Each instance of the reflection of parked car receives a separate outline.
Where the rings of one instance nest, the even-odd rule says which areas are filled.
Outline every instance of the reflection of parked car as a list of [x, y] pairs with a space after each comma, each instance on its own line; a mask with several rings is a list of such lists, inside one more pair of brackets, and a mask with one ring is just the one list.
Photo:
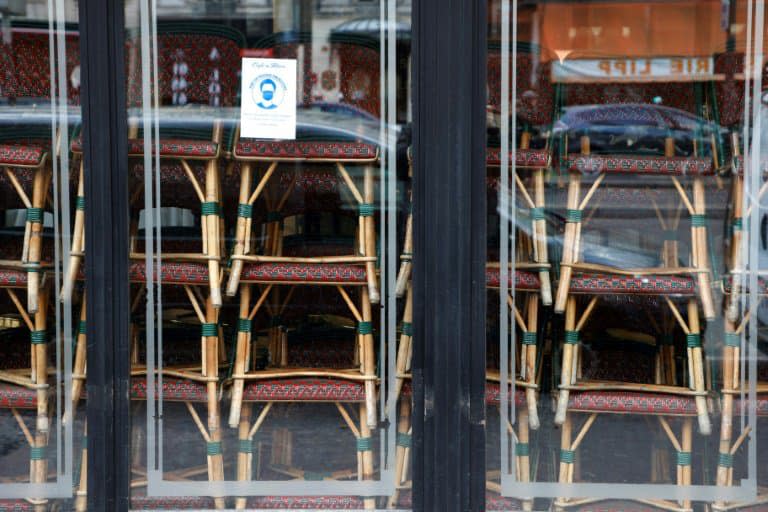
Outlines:
[[713, 135], [718, 138], [728, 131], [712, 122], [682, 110], [662, 105], [646, 104], [605, 104], [601, 105], [583, 105], [566, 107], [563, 114], [554, 126], [555, 135], [569, 135], [567, 153], [577, 153], [579, 149], [579, 135], [589, 134], [592, 153], [601, 153], [664, 154], [664, 142], [666, 137], [672, 137], [675, 142], [675, 154], [680, 155], [693, 155], [693, 140], [706, 141], [700, 148], [704, 146], [708, 147]]

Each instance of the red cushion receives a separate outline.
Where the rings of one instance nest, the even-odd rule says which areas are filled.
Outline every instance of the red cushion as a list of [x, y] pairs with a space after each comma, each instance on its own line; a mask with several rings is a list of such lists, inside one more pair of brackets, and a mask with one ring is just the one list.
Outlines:
[[[768, 279], [759, 275], [757, 279], [758, 283], [758, 294], [763, 295], [768, 294]], [[731, 294], [733, 290], [733, 282], [734, 276], [729, 275], [723, 278], [723, 292], [726, 294]], [[748, 293], [749, 291], [745, 291], [745, 287], [748, 286], [749, 277], [747, 276], [745, 280], [739, 279], [740, 293]]]
[[[545, 168], [549, 166], [550, 160], [550, 155], [549, 151], [542, 149], [517, 149], [515, 155], [510, 154], [509, 160], [510, 166], [514, 162], [517, 168]], [[501, 150], [498, 148], [487, 148], [486, 165], [490, 167], [497, 167], [501, 165]]]
[[5, 408], [10, 408], [33, 409], [37, 407], [37, 391], [33, 389], [28, 388], [18, 385], [2, 382], [0, 382], [0, 407]]
[[354, 496], [261, 496], [257, 497], [252, 497], [247, 500], [247, 508], [252, 509], [296, 509], [301, 510], [305, 509], [318, 510], [338, 510], [345, 509], [362, 510], [364, 507], [364, 502], [360, 497]]
[[636, 391], [570, 391], [568, 407], [572, 411], [647, 414], [696, 416], [697, 412], [694, 397]]
[[676, 295], [691, 296], [695, 295], [695, 283], [692, 278], [685, 276], [665, 276], [651, 275], [639, 277], [610, 274], [586, 273], [576, 272], [572, 277], [570, 287], [571, 293], [608, 294], [633, 294], [656, 295]]
[[288, 263], [258, 263], [245, 265], [241, 277], [241, 281], [268, 283], [367, 283], [365, 267], [359, 265], [343, 264]]
[[[530, 272], [519, 270], [515, 272], [515, 289], [519, 291], [536, 291], [540, 289], [540, 282], [537, 274]], [[491, 267], [486, 269], [486, 287], [497, 288], [500, 286], [500, 268]], [[510, 274], [508, 286], [512, 287], [512, 277]]]
[[[768, 394], [758, 394], [757, 397], [756, 415], [759, 416], [764, 417], [768, 416]], [[738, 415], [742, 414], [743, 406], [748, 402], [746, 398], [743, 402], [740, 397], [741, 396], [737, 396], [735, 400], [734, 414]]]
[[45, 154], [45, 149], [41, 146], [36, 145], [6, 144], [0, 145], [0, 165], [17, 166], [39, 166]]
[[691, 157], [636, 156], [630, 155], [584, 155], [572, 154], [567, 156], [567, 167], [569, 171], [576, 171], [584, 173], [630, 173], [660, 175], [672, 175], [676, 176], [685, 175], [700, 176], [713, 174], [714, 170], [711, 159]]
[[[215, 158], [218, 153], [218, 143], [211, 141], [176, 139], [162, 139], [159, 141], [160, 157], [195, 158]], [[130, 156], [140, 156], [144, 154], [145, 150], [145, 141], [142, 139], [130, 139], [128, 142], [128, 152]], [[154, 153], [157, 145], [153, 144], [153, 155]]]
[[287, 378], [252, 381], [246, 383], [243, 396], [244, 401], [314, 401], [325, 402], [329, 401], [360, 402], [365, 400], [365, 391], [363, 382], [328, 378]]
[[27, 281], [27, 272], [21, 270], [9, 269], [0, 269], [0, 286], [5, 287], [22, 287], [26, 285]]
[[[174, 401], [208, 402], [207, 387], [205, 383], [183, 379], [163, 377], [162, 382], [162, 394], [163, 400]], [[134, 400], [147, 400], [147, 380], [145, 376], [132, 378], [130, 396]]]
[[372, 144], [358, 142], [288, 141], [272, 141], [250, 140], [243, 139], [237, 143], [235, 151], [236, 157], [248, 159], [279, 160], [286, 160], [303, 161], [307, 160], [328, 161], [349, 161], [368, 162], [375, 161], [378, 157], [378, 148]]

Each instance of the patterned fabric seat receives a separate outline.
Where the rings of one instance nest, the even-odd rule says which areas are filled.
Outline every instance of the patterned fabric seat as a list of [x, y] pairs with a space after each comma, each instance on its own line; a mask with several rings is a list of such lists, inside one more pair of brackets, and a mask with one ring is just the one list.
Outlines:
[[365, 390], [364, 383], [360, 381], [354, 381], [335, 378], [287, 378], [252, 381], [245, 384], [243, 400], [256, 402], [273, 401], [286, 401], [329, 402], [341, 401], [346, 402], [365, 402]]
[[26, 387], [8, 383], [0, 382], [0, 408], [36, 409], [37, 405], [37, 391]]
[[302, 510], [306, 509], [315, 510], [342, 510], [346, 509], [361, 510], [364, 508], [364, 501], [360, 497], [352, 496], [327, 496], [266, 496], [252, 497], [247, 500], [247, 509], [281, 509]]
[[246, 264], [241, 275], [241, 281], [246, 282], [273, 283], [332, 283], [349, 284], [354, 283], [367, 284], [365, 267], [359, 265], [345, 264], [292, 263], [257, 263], [255, 264]]
[[[549, 167], [550, 161], [550, 151], [543, 149], [521, 149], [517, 148], [514, 157], [510, 154], [509, 162], [510, 166], [514, 163], [517, 168], [544, 168]], [[488, 148], [486, 156], [486, 165], [489, 167], [497, 167], [501, 165], [501, 150], [498, 148]]]
[[36, 509], [34, 505], [26, 500], [22, 499], [4, 499], [0, 501], [0, 512], [34, 512]]
[[604, 173], [623, 173], [680, 176], [702, 176], [715, 174], [711, 159], [702, 158], [677, 156], [669, 157], [646, 155], [641, 156], [629, 155], [601, 155], [597, 154], [585, 155], [572, 154], [567, 157], [566, 166], [569, 171], [576, 171], [587, 174]]
[[633, 294], [694, 296], [696, 291], [695, 281], [691, 278], [686, 276], [663, 276], [659, 275], [637, 276], [630, 276], [610, 274], [574, 272], [570, 286], [570, 293], [593, 294]]
[[359, 142], [335, 142], [313, 141], [269, 141], [242, 139], [235, 146], [235, 157], [242, 159], [281, 161], [315, 161], [319, 162], [330, 161], [372, 162], [378, 159], [378, 149], [376, 145]]
[[19, 270], [9, 269], [0, 269], [0, 287], [24, 287], [27, 283], [27, 272]]
[[[733, 290], [733, 284], [734, 276], [725, 276], [722, 281], [723, 291], [726, 294], [731, 294]], [[768, 294], [768, 279], [762, 276], [758, 276], [758, 294], [763, 295]], [[742, 288], [744, 287], [739, 287], [742, 293], [749, 293], [749, 291]], [[746, 284], [748, 285], [748, 281]]]
[[568, 407], [569, 411], [661, 415], [688, 416], [697, 416], [697, 411], [694, 396], [680, 396], [668, 394], [650, 393], [638, 391], [572, 391], [569, 396]]
[[37, 145], [3, 144], [0, 147], [0, 165], [37, 167], [41, 164], [46, 154], [46, 150], [43, 146]]
[[130, 502], [132, 510], [204, 510], [213, 509], [215, 506], [214, 499], [207, 497], [152, 497], [136, 495], [136, 491], [131, 492], [131, 498]]
[[[208, 284], [208, 266], [205, 264], [190, 262], [163, 262], [159, 267], [160, 282], [166, 284]], [[147, 278], [146, 271], [146, 264], [143, 262], [132, 262], [129, 267], [129, 277], [132, 282], [146, 282]], [[155, 278], [157, 281], [158, 271], [156, 267], [155, 272]]]
[[[500, 403], [501, 396], [500, 389], [500, 384], [496, 382], [486, 382], [485, 397], [486, 403], [489, 404], [495, 405]], [[519, 388], [514, 390], [514, 395], [515, 405], [521, 407], [526, 405], [526, 398], [524, 389]]]
[[[514, 277], [515, 281], [514, 287], [518, 291], [538, 291], [540, 287], [540, 282], [537, 274], [530, 272], [517, 270]], [[486, 286], [490, 288], [500, 288], [500, 268], [496, 267], [486, 268]], [[512, 277], [510, 274], [508, 286], [512, 288]]]
[[[524, 510], [521, 501], [515, 498], [503, 497], [496, 493], [490, 491], [486, 491], [486, 510], [501, 511], [507, 511], [511, 512]], [[399, 509], [410, 509], [413, 507], [412, 498], [412, 491], [409, 489], [401, 491], [397, 504]]]
[[[757, 396], [756, 415], [760, 417], [768, 417], [768, 394], [758, 394]], [[740, 397], [737, 397], [734, 401], [734, 414], [741, 414], [744, 409], [744, 404], [746, 406], [747, 400], [742, 401]]]
[[[159, 141], [160, 157], [199, 159], [207, 159], [218, 157], [219, 146], [216, 142], [203, 140], [185, 139], [162, 139]], [[128, 144], [128, 153], [130, 157], [143, 156], [145, 150], [143, 138], [129, 139]], [[82, 137], [76, 137], [73, 141], [71, 147], [72, 152], [81, 154], [83, 150]], [[158, 144], [154, 144], [152, 149], [154, 154]]]
[[[163, 400], [174, 401], [183, 401], [207, 403], [208, 399], [206, 386], [205, 383], [183, 379], [163, 377], [162, 382], [162, 396]], [[134, 377], [131, 383], [130, 398], [134, 400], [146, 400], [148, 395], [147, 392], [147, 382], [146, 377]]]

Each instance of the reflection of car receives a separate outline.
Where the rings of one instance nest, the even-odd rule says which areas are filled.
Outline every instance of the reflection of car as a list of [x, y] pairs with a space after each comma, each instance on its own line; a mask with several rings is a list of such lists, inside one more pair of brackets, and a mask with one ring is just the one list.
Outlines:
[[556, 136], [569, 134], [567, 152], [572, 153], [579, 152], [579, 135], [589, 135], [591, 150], [598, 153], [664, 154], [664, 142], [666, 137], [672, 137], [675, 142], [675, 154], [680, 155], [693, 155], [693, 140], [705, 141], [705, 146], [709, 145], [712, 135], [718, 136], [726, 134], [727, 130], [714, 123], [683, 110], [662, 105], [648, 104], [603, 104], [601, 105], [585, 105], [566, 107], [563, 114], [555, 124], [554, 131]]

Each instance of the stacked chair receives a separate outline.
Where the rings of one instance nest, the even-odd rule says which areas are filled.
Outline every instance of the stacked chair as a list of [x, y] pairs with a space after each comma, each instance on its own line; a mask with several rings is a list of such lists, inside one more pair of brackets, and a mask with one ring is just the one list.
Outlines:
[[[0, 375], [0, 407], [9, 409], [29, 447], [29, 472], [19, 482], [44, 483], [49, 479], [48, 448], [57, 387], [50, 378], [56, 373], [50, 365], [55, 359], [51, 353], [55, 346], [50, 346], [49, 317], [50, 273], [53, 249], [44, 232], [44, 215], [52, 206], [51, 202], [53, 160], [57, 159], [59, 134], [52, 133], [50, 125], [30, 125], [20, 122], [15, 126], [6, 127], [0, 137], [0, 199], [7, 208], [26, 209], [25, 227], [21, 237], [9, 230], [1, 235], [0, 286], [4, 289], [3, 316], [18, 319], [19, 328], [3, 330], [6, 345]], [[3, 95], [21, 108], [39, 103], [48, 104], [53, 101], [50, 74], [50, 40], [47, 32], [32, 24], [21, 25], [11, 24], [3, 30], [3, 42], [0, 47], [4, 72]], [[73, 31], [65, 34], [66, 73], [70, 72], [77, 66], [78, 34]], [[47, 510], [47, 500], [41, 497], [24, 500], [0, 500], [0, 506], [39, 511]], [[76, 104], [79, 99], [78, 90], [65, 92], [69, 104]], [[31, 425], [21, 410], [28, 410], [34, 418]]]
[[[677, 485], [687, 485], [692, 483], [691, 461], [693, 418], [697, 418], [700, 433], [707, 436], [711, 430], [702, 345], [701, 309], [708, 320], [715, 318], [706, 227], [705, 178], [715, 173], [717, 158], [716, 131], [709, 126], [696, 127], [686, 135], [686, 121], [659, 137], [654, 137], [654, 109], [672, 106], [680, 110], [664, 112], [685, 119], [686, 113], [702, 115], [703, 85], [694, 82], [684, 83], [612, 85], [611, 89], [594, 84], [558, 85], [558, 96], [565, 106], [559, 122], [566, 127], [560, 133], [562, 170], [568, 173], [568, 188], [560, 275], [554, 310], [566, 315], [555, 423], [562, 427], [559, 482], [573, 482], [577, 448], [600, 414], [655, 415], [677, 453]], [[618, 208], [631, 211], [645, 207], [649, 221], [656, 217], [665, 236], [659, 262], [632, 268], [620, 267], [616, 261], [585, 261], [583, 253], [588, 240], [581, 229], [599, 223], [599, 207], [609, 207], [613, 197], [622, 198]], [[631, 356], [631, 340], [653, 346], [652, 372], [640, 372], [644, 379], [639, 381], [623, 372], [602, 375], [584, 368], [585, 352], [581, 336], [600, 302], [617, 302], [623, 296], [623, 322], [648, 318], [638, 331], [616, 333], [623, 350], [619, 366], [625, 369], [638, 359]], [[600, 138], [600, 129], [593, 126], [611, 114], [652, 127], [635, 152], [630, 141], [625, 150]], [[690, 264], [680, 263], [681, 243], [676, 239], [684, 212], [690, 219]], [[684, 339], [686, 348], [685, 379], [675, 369], [675, 351]], [[653, 501], [654, 506], [671, 510], [690, 510], [690, 502], [677, 503]], [[560, 508], [584, 506], [585, 500], [557, 499], [555, 505]], [[621, 190], [625, 183], [644, 200], [628, 203], [629, 194]], [[670, 418], [680, 418], [681, 434], [676, 436]], [[589, 415], [580, 428], [574, 427], [576, 414]], [[610, 219], [611, 229], [620, 221], [630, 226], [634, 219]], [[669, 190], [675, 187], [671, 198], [663, 196], [663, 185]], [[605, 320], [595, 322], [605, 337]], [[660, 98], [665, 107], [654, 106]], [[594, 106], [607, 101], [612, 104], [599, 107]], [[643, 219], [640, 210], [634, 216]]]
[[[184, 241], [166, 241], [160, 248], [162, 263], [152, 265], [153, 281], [149, 282], [142, 237], [138, 226], [145, 175], [143, 167], [144, 141], [139, 125], [131, 123], [128, 142], [131, 171], [131, 230], [129, 279], [138, 286], [133, 289], [132, 314], [136, 321], [147, 290], [156, 285], [163, 288], [164, 302], [193, 311], [194, 323], [199, 322], [201, 351], [184, 363], [165, 365], [157, 377], [158, 393], [166, 401], [184, 403], [205, 443], [206, 468], [169, 473], [171, 478], [188, 478], [203, 472], [211, 481], [224, 480], [220, 402], [220, 366], [226, 362], [220, 317], [224, 220], [222, 213], [222, 193], [219, 166], [222, 155], [228, 152], [227, 137], [231, 138], [234, 129], [227, 130], [217, 118], [217, 108], [236, 105], [239, 88], [238, 70], [243, 37], [238, 31], [217, 25], [172, 23], [158, 25], [158, 61], [160, 106], [167, 109], [159, 139], [153, 142], [152, 157], [160, 157], [160, 189], [162, 206], [185, 206], [199, 203], [202, 246]], [[83, 169], [81, 163], [72, 247], [62, 289], [62, 300], [73, 300], [76, 280], [82, 279], [81, 261], [84, 256], [84, 218]], [[145, 400], [149, 393], [139, 334], [142, 329], [136, 324], [132, 341], [132, 400]], [[140, 41], [130, 38], [127, 46], [128, 90], [132, 105], [141, 106], [141, 66]], [[85, 334], [82, 328], [77, 339], [74, 374], [82, 380], [85, 375]], [[211, 120], [206, 127], [185, 128], [192, 113]], [[205, 506], [199, 499], [185, 499], [174, 502], [180, 508]], [[140, 468], [134, 467], [136, 487], [147, 482]], [[206, 404], [207, 422], [202, 421], [194, 403]], [[72, 149], [76, 155], [82, 152], [82, 140], [75, 139]], [[152, 500], [135, 498], [134, 506], [152, 505]], [[212, 503], [217, 508], [225, 508], [225, 499], [218, 497]], [[79, 495], [85, 495], [83, 476]], [[174, 115], [179, 115], [178, 126], [174, 126]], [[84, 307], [80, 322], [85, 321]]]
[[[349, 431], [350, 445], [358, 450], [356, 470], [312, 471], [294, 466], [289, 432], [272, 447], [271, 470], [296, 479], [373, 479], [374, 473], [373, 429], [377, 429], [377, 361], [372, 304], [378, 304], [377, 247], [375, 189], [379, 171], [379, 150], [375, 143], [350, 136], [306, 133], [299, 127], [297, 141], [272, 141], [237, 138], [232, 156], [239, 165], [240, 181], [237, 225], [227, 295], [239, 294], [240, 309], [232, 379], [232, 401], [229, 418], [229, 427], [238, 428], [240, 449], [237, 466], [237, 480], [253, 479], [253, 439], [276, 403], [333, 403]], [[348, 354], [347, 364], [312, 367], [299, 360], [290, 364], [290, 335], [307, 317], [293, 312], [301, 309], [294, 298], [302, 297], [308, 315], [327, 312], [335, 294], [342, 304], [337, 313], [356, 322], [354, 353]], [[315, 219], [330, 215], [334, 219], [355, 219], [354, 237], [340, 244], [323, 237], [292, 247], [285, 225], [293, 222], [303, 226], [305, 239]], [[299, 35], [279, 34], [256, 45], [269, 48], [274, 56], [291, 57], [309, 52], [309, 41]], [[266, 368], [258, 368], [253, 357], [259, 312], [266, 313], [269, 360]], [[273, 498], [238, 499], [236, 508], [273, 506]], [[320, 496], [308, 498], [318, 509], [336, 505], [340, 497]], [[367, 497], [359, 503], [367, 509], [375, 508], [375, 500]], [[254, 419], [255, 404], [264, 404]], [[307, 70], [299, 70], [300, 83]], [[370, 62], [379, 62], [375, 52]], [[358, 51], [372, 52], [363, 45]], [[262, 237], [257, 236], [260, 221]], [[282, 507], [291, 505], [280, 499]]]
[[[750, 183], [749, 177], [750, 167], [743, 155], [741, 140], [744, 119], [745, 69], [745, 54], [736, 52], [727, 52], [718, 56], [715, 62], [715, 71], [725, 76], [724, 80], [716, 84], [719, 123], [730, 130], [729, 136], [732, 182], [730, 228], [729, 275], [724, 278], [725, 306], [724, 332], [721, 356], [721, 423], [716, 482], [718, 486], [732, 486], [734, 481], [734, 472], [740, 449], [750, 433], [748, 425], [736, 434], [737, 417], [747, 414], [745, 394], [749, 391], [742, 383], [743, 353], [742, 340], [750, 318], [743, 308], [749, 304], [750, 289], [742, 285], [745, 281], [745, 258], [743, 254], [743, 233], [752, 209], [759, 205], [765, 196], [766, 187], [762, 186], [753, 196], [752, 204], [744, 211], [745, 183]], [[732, 503], [720, 501], [713, 504], [714, 511], [757, 508], [768, 501], [768, 493], [760, 480], [765, 474], [759, 464], [757, 500], [750, 503]], [[758, 360], [757, 403], [755, 407], [758, 417], [768, 416], [768, 379], [765, 362]], [[759, 272], [757, 296], [761, 304], [768, 292], [763, 272]], [[766, 249], [766, 237], [764, 229], [759, 242], [762, 249]]]

